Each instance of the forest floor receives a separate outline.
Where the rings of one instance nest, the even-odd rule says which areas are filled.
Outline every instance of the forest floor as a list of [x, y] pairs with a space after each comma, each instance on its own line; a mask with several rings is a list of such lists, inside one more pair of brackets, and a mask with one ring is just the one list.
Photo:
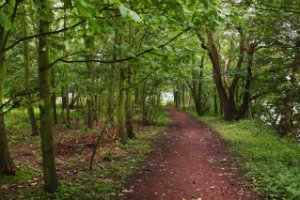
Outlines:
[[234, 165], [234, 158], [228, 148], [227, 144], [220, 138], [219, 134], [202, 122], [197, 121], [184, 112], [174, 109], [168, 108], [167, 111], [169, 112], [172, 123], [167, 131], [161, 135], [160, 142], [148, 157], [148, 161], [145, 165], [142, 171], [136, 173], [127, 180], [126, 188], [116, 199], [141, 200], [189, 200], [193, 199], [198, 200], [248, 200], [262, 199], [252, 189], [252, 184], [246, 181], [242, 178], [243, 172]]

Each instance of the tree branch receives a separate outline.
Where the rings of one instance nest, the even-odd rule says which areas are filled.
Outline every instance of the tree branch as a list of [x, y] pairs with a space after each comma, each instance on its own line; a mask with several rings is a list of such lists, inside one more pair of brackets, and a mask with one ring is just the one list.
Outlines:
[[58, 62], [71, 63], [80, 63], [93, 62], [104, 63], [102, 64], [118, 63], [123, 62], [135, 59], [145, 54], [150, 52], [164, 47], [174, 41], [183, 34], [191, 29], [191, 27], [189, 27], [184, 30], [176, 35], [172, 38], [166, 42], [156, 47], [152, 47], [141, 52], [136, 54], [136, 55], [123, 58], [114, 60], [106, 60], [94, 59], [76, 60], [65, 60], [64, 58], [60, 58], [51, 63], [49, 66], [50, 67], [56, 63]]
[[83, 20], [71, 26], [58, 30], [50, 32], [48, 32], [40, 34], [33, 35], [25, 37], [22, 38], [16, 41], [6, 48], [5, 48], [1, 51], [6, 51], [12, 48], [22, 42], [28, 40], [41, 36], [51, 35], [63, 32], [76, 27], [80, 25], [86, 21], [87, 20]]
[[9, 99], [1, 105], [0, 106], [0, 110], [1, 110], [5, 107], [9, 105], [11, 101], [12, 102], [13, 101], [13, 105], [12, 105], [6, 110], [1, 112], [0, 115], [0, 116], [5, 114], [12, 110], [14, 108], [18, 107], [19, 105], [19, 101], [14, 101], [14, 100], [18, 98], [18, 97], [25, 96], [35, 93], [38, 90], [36, 89], [28, 91], [26, 91], [26, 90], [18, 92], [18, 93]]

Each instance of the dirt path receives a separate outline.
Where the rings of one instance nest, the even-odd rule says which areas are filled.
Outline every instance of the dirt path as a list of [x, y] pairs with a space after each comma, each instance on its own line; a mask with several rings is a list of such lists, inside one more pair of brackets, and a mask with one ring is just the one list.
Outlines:
[[156, 151], [151, 154], [145, 167], [141, 172], [137, 173], [130, 178], [127, 183], [127, 188], [124, 192], [124, 196], [118, 199], [137, 200], [189, 200], [193, 199], [200, 200], [253, 200], [260, 199], [255, 193], [251, 191], [250, 184], [242, 181], [240, 171], [233, 167], [232, 162], [232, 157], [225, 143], [219, 137], [219, 136], [203, 123], [197, 122], [185, 113], [174, 109], [167, 109], [173, 122], [170, 128], [162, 137], [162, 143], [158, 146]]

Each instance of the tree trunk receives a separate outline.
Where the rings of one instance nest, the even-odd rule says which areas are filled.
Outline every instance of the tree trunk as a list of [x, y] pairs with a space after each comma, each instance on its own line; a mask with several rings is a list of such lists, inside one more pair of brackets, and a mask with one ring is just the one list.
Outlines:
[[2, 50], [6, 48], [7, 44], [8, 35], [9, 35], [8, 31], [3, 27], [2, 27], [0, 23], [0, 173], [3, 174], [15, 174], [15, 167], [10, 155], [8, 147], [7, 134], [5, 126], [4, 115], [3, 113], [4, 109], [2, 106], [4, 102], [4, 84], [6, 76], [7, 70], [7, 56], [5, 51]]
[[[38, 133], [38, 128], [36, 119], [34, 111], [33, 102], [34, 101], [33, 96], [32, 94], [28, 94], [26, 99], [26, 103], [27, 111], [29, 119], [31, 126], [31, 134], [32, 136], [36, 136], [40, 133]], [[24, 76], [25, 82], [25, 88], [26, 92], [29, 92], [30, 90], [30, 80], [31, 74], [29, 60], [29, 44], [27, 40], [23, 42], [24, 46], [23, 45], [24, 55], [24, 64], [25, 72]], [[27, 34], [27, 27], [28, 25], [26, 16], [25, 15], [22, 19], [23, 21], [22, 26], [23, 34], [26, 38]]]
[[135, 138], [135, 134], [133, 130], [132, 121], [132, 87], [134, 78], [133, 72], [133, 68], [130, 66], [128, 66], [127, 69], [127, 82], [126, 99], [126, 126], [127, 136], [130, 138]]
[[237, 120], [245, 118], [249, 107], [250, 99], [250, 90], [252, 79], [252, 71], [253, 61], [254, 49], [252, 49], [246, 54], [248, 54], [247, 67], [247, 79], [244, 87], [243, 100], [242, 104], [239, 110], [238, 111]]
[[296, 40], [295, 48], [295, 52], [292, 65], [291, 64], [291, 69], [289, 69], [289, 75], [288, 75], [290, 79], [287, 82], [287, 87], [283, 101], [284, 107], [282, 113], [281, 112], [282, 117], [280, 121], [280, 133], [294, 140], [296, 140], [299, 135], [299, 115], [297, 120], [296, 116], [294, 116], [298, 114], [296, 113], [295, 112], [295, 104], [299, 101], [298, 96], [299, 92], [300, 70], [300, 37], [298, 36]]
[[[62, 101], [63, 99], [62, 108], [62, 113], [63, 123], [65, 123], [68, 128], [71, 127], [70, 120], [70, 110], [69, 91], [69, 68], [67, 64], [64, 64], [63, 66], [63, 70], [62, 89]], [[65, 41], [66, 43], [66, 36], [64, 31], [64, 41], [63, 56], [65, 56], [67, 55], [67, 51]], [[66, 3], [64, 3], [64, 28], [66, 28], [66, 17], [67, 19], [66, 12]], [[64, 112], [66, 109], [66, 113]]]
[[218, 113], [218, 103], [216, 91], [216, 88], [214, 88], [214, 114], [217, 115]]
[[174, 94], [174, 99], [175, 107], [178, 108], [180, 107], [180, 91], [179, 93], [177, 86], [176, 89], [174, 91], [173, 96]]
[[[108, 112], [107, 110], [108, 116], [108, 121], [112, 126], [114, 123], [114, 101], [115, 83], [115, 63], [112, 63], [111, 66], [111, 72], [110, 76], [111, 76], [109, 88], [108, 103]], [[117, 34], [115, 34], [114, 43], [114, 48], [113, 57], [112, 55], [113, 60], [116, 60], [117, 58], [117, 51], [116, 46], [118, 43], [118, 38]]]
[[93, 95], [92, 93], [93, 87], [91, 86], [93, 81], [93, 68], [92, 63], [87, 63], [88, 68], [88, 72], [89, 86], [86, 104], [87, 110], [87, 125], [89, 129], [93, 128], [94, 112]]
[[127, 139], [126, 127], [125, 120], [125, 80], [126, 82], [125, 78], [126, 68], [123, 66], [121, 66], [120, 71], [120, 77], [119, 96], [119, 101], [118, 120], [118, 136], [121, 140], [122, 143], [125, 143]]
[[2, 183], [0, 179], [0, 200], [4, 200], [2, 189]]
[[[86, 104], [87, 108], [87, 125], [89, 129], [93, 128], [94, 114], [95, 114], [94, 111], [95, 111], [93, 98], [94, 96], [94, 64], [90, 62], [88, 62], [86, 63], [88, 74], [88, 80], [87, 93], [88, 91]], [[94, 45], [94, 37], [92, 36], [87, 36], [85, 32], [84, 37], [84, 39], [86, 48], [92, 48]], [[87, 60], [93, 59], [93, 55], [88, 55], [87, 58]]]
[[223, 85], [222, 80], [221, 70], [219, 54], [214, 42], [212, 33], [208, 32], [207, 35], [209, 47], [209, 56], [211, 60], [213, 67], [213, 73], [217, 91], [220, 98], [221, 105], [224, 112], [224, 117], [226, 121], [232, 121], [234, 118], [235, 114], [235, 110], [234, 103], [234, 99], [233, 101], [228, 98], [227, 95], [226, 91]]
[[41, 147], [42, 151], [43, 167], [43, 171], [45, 186], [45, 191], [50, 192], [55, 192], [58, 187], [58, 181], [56, 173], [54, 154], [53, 135], [52, 131], [53, 123], [53, 113], [51, 97], [52, 96], [51, 85], [51, 71], [49, 65], [49, 46], [47, 36], [43, 36], [42, 34], [50, 31], [49, 13], [51, 13], [51, 7], [48, 5], [51, 4], [48, 0], [40, 0], [39, 13], [40, 13], [39, 28], [39, 34], [42, 36], [39, 36], [38, 59], [38, 67], [40, 98], [40, 111], [41, 123], [40, 128], [41, 134]]
[[52, 92], [51, 98], [51, 102], [53, 111], [53, 123], [56, 125], [58, 123], [57, 116], [57, 109], [56, 100], [55, 85], [55, 77], [54, 66], [52, 66], [50, 70], [51, 75], [49, 76], [51, 77], [50, 80]]
[[64, 64], [63, 69], [62, 90], [62, 93], [61, 91], [62, 97], [62, 112], [61, 110], [62, 120], [63, 122], [68, 128], [71, 127], [70, 120], [70, 109], [69, 92], [69, 80], [68, 75], [69, 71], [68, 66], [67, 64]]
[[181, 93], [182, 97], [181, 99], [182, 103], [182, 106], [183, 110], [186, 110], [185, 99], [185, 86], [183, 83], [182, 88], [182, 92]]

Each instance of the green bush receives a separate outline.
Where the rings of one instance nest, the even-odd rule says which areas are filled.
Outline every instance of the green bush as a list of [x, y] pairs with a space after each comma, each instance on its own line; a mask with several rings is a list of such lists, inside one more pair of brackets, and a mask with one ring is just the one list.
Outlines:
[[241, 120], [243, 121], [229, 123], [211, 116], [200, 117], [200, 119], [208, 123], [220, 133], [221, 137], [229, 143], [231, 149], [237, 156], [237, 162], [246, 172], [245, 177], [253, 181], [255, 189], [262, 194], [268, 199], [281, 199], [296, 200], [300, 199], [300, 146], [287, 139], [279, 137], [275, 130], [270, 127], [264, 125], [258, 121], [254, 120]]

